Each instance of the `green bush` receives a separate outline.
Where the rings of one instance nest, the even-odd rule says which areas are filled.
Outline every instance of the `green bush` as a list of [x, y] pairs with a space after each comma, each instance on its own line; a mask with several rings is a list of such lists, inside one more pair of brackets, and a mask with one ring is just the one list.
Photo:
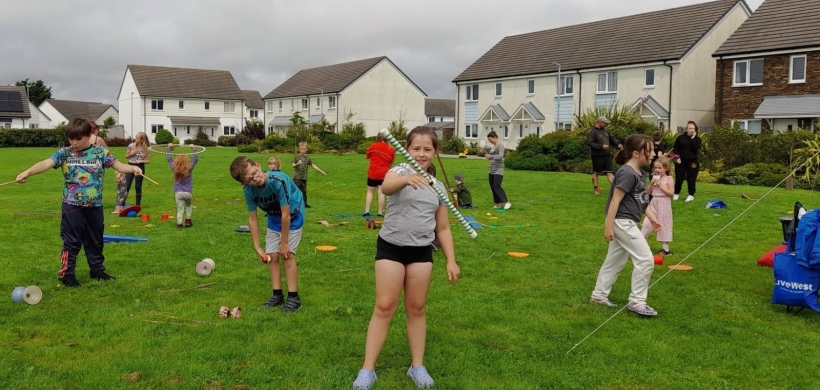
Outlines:
[[178, 145], [179, 145], [180, 141], [178, 137], [174, 137], [173, 140], [173, 144]]
[[237, 145], [237, 141], [236, 136], [220, 136], [217, 141], [217, 145], [221, 146], [225, 146], [229, 147]]
[[725, 171], [719, 174], [717, 178], [717, 182], [723, 184], [766, 186], [770, 187], [777, 185], [789, 172], [788, 168], [780, 164], [766, 163], [751, 163]]
[[373, 140], [368, 139], [358, 145], [357, 149], [357, 153], [360, 154], [365, 154], [369, 148], [374, 142]]
[[555, 157], [541, 154], [527, 157], [520, 153], [511, 153], [505, 160], [505, 166], [513, 169], [539, 171], [555, 171], [559, 169], [560, 164]]
[[768, 129], [763, 129], [761, 133], [755, 137], [756, 144], [759, 151], [759, 162], [774, 163], [789, 166], [793, 163], [794, 151], [805, 147], [805, 141], [814, 140], [815, 136], [811, 131], [805, 130], [799, 130], [780, 132], [774, 132]]
[[274, 133], [266, 137], [262, 142], [262, 146], [264, 149], [271, 150], [277, 152], [293, 152], [296, 148], [299, 142], [297, 138], [285, 137]]
[[217, 146], [217, 143], [213, 141], [206, 139], [198, 139], [194, 138], [196, 139], [188, 139], [184, 141], [185, 146], [186, 145], [195, 145], [199, 146], [210, 147]]
[[716, 171], [723, 171], [728, 170], [748, 164], [759, 160], [759, 152], [756, 141], [745, 131], [739, 129], [738, 125], [732, 126], [715, 125], [710, 132], [701, 134], [703, 159], [702, 164], [708, 169]]
[[259, 146], [254, 144], [251, 144], [247, 145], [241, 145], [237, 147], [238, 152], [241, 153], [257, 153], [261, 150], [259, 150]]
[[59, 129], [0, 129], [0, 147], [55, 147], [68, 144], [68, 140], [65, 135], [64, 126]]
[[465, 149], [467, 149], [467, 146], [463, 140], [459, 137], [452, 137], [448, 139], [440, 140], [440, 148], [442, 153], [447, 154], [458, 154], [464, 152]]
[[174, 138], [171, 132], [165, 129], [159, 129], [156, 134], [155, 137], [155, 143], [161, 145], [171, 143], [173, 142]]

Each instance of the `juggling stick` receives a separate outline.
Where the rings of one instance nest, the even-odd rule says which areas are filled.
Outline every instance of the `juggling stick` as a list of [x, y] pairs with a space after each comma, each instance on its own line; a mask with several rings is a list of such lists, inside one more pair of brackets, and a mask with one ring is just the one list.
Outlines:
[[[432, 179], [419, 165], [405, 149], [390, 133], [388, 129], [383, 128], [380, 132], [393, 147], [397, 151], [405, 157], [410, 165], [425, 179], [430, 183], [434, 183]], [[438, 196], [445, 204], [454, 215], [471, 238], [476, 238], [477, 234], [452, 203], [446, 194], [442, 193], [440, 189], [435, 185], [431, 185], [432, 188]]]
[[438, 152], [436, 152], [436, 156], [437, 158], [443, 174], [445, 178], [445, 183], [447, 187], [448, 193], [448, 198], [449, 200], [449, 195], [453, 193], [453, 191], [449, 181], [449, 177], [446, 172], [444, 165]]
[[17, 181], [15, 180], [16, 181], [12, 181], [0, 184], [0, 187], [10, 184], [14, 183]]
[[141, 176], [146, 179], [156, 185], [159, 185], [159, 183], [152, 179], [144, 175]]

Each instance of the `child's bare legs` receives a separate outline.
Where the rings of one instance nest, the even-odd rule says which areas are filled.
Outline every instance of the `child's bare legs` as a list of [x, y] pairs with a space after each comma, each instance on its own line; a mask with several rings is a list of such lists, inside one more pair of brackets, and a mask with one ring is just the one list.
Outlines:
[[[366, 197], [365, 202], [365, 214], [369, 214], [370, 210], [370, 208], [373, 198], [374, 192], [376, 189], [376, 187], [372, 187], [368, 186], [367, 189]], [[379, 203], [379, 210], [381, 210], [381, 203]], [[380, 200], [381, 202], [381, 197]]]
[[385, 211], [385, 207], [386, 197], [382, 191], [381, 186], [381, 185], [377, 187], [378, 193], [378, 213], [383, 215]]
[[[284, 264], [286, 281], [289, 292], [298, 292], [298, 271], [295, 258], [295, 254], [291, 254], [289, 258], [283, 260]], [[282, 290], [281, 279], [280, 253], [268, 253], [271, 259], [268, 266], [270, 276], [273, 290]]]
[[425, 263], [414, 263], [407, 265], [404, 287], [405, 288], [404, 301], [407, 318], [407, 333], [412, 359], [412, 367], [422, 367], [426, 342], [426, 319], [425, 314], [426, 300], [432, 272], [432, 263], [427, 262]]
[[[369, 323], [366, 341], [365, 356], [363, 369], [374, 370], [376, 361], [379, 355], [387, 336], [389, 326], [397, 308], [399, 298], [405, 277], [405, 266], [398, 262], [390, 260], [379, 260], [375, 262], [376, 296], [373, 314]], [[410, 323], [408, 315], [408, 328]]]
[[270, 253], [266, 254], [272, 259], [268, 264], [268, 267], [272, 285], [272, 290], [281, 290], [281, 268], [279, 260], [279, 253]]

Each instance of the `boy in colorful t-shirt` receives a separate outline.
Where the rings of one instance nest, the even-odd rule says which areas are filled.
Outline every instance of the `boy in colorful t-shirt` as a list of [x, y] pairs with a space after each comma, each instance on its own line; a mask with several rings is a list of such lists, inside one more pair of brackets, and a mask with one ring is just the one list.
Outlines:
[[35, 164], [17, 176], [16, 181], [22, 183], [30, 176], [44, 172], [50, 168], [61, 168], [65, 183], [63, 190], [61, 229], [61, 237], [64, 243], [61, 258], [62, 267], [59, 271], [60, 281], [67, 287], [80, 287], [75, 276], [76, 257], [82, 247], [85, 251], [90, 270], [90, 278], [100, 280], [108, 280], [114, 278], [105, 272], [103, 250], [103, 204], [102, 197], [104, 169], [111, 167], [121, 173], [132, 173], [142, 175], [140, 168], [119, 162], [105, 147], [91, 143], [92, 126], [87, 119], [75, 118], [66, 126], [65, 133], [69, 140], [70, 147], [58, 150], [49, 158]]

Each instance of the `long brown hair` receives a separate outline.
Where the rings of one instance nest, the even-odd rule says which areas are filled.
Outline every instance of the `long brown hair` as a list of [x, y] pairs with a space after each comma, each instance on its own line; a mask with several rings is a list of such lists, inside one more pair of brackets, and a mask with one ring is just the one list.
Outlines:
[[178, 155], [174, 161], [173, 166], [173, 174], [175, 183], [180, 183], [189, 177], [191, 172], [190, 169], [190, 161], [187, 155]]
[[625, 164], [632, 156], [633, 152], [638, 151], [643, 151], [645, 152], [652, 147], [652, 141], [650, 136], [643, 134], [634, 134], [629, 136], [623, 144], [623, 148], [619, 150], [615, 157], [615, 162], [621, 165]]
[[[439, 145], [438, 139], [436, 133], [432, 129], [425, 127], [417, 127], [409, 132], [407, 137], [406, 142], [407, 147], [411, 147], [413, 139], [418, 137], [425, 136], [429, 137], [433, 145], [436, 155], [438, 155]], [[436, 177], [436, 168], [432, 161], [427, 169], [427, 173], [431, 176]]]

